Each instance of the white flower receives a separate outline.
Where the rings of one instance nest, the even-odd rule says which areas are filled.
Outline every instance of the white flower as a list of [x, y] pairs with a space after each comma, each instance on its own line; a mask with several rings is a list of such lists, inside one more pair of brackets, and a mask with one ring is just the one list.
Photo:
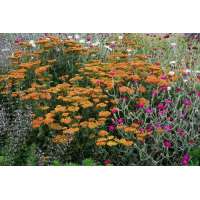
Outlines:
[[112, 41], [111, 44], [115, 44], [115, 41]]
[[121, 35], [117, 37], [119, 38], [117, 39], [122, 40], [123, 38], [123, 36]]
[[171, 60], [170, 65], [176, 64], [176, 61], [172, 61]]
[[30, 40], [29, 43], [29, 45], [30, 43], [32, 47], [36, 47], [35, 41], [34, 40]]
[[168, 85], [167, 90], [170, 91], [171, 89], [170, 85], [169, 87]]
[[168, 74], [171, 76], [174, 76], [175, 72], [174, 71], [170, 71]]
[[188, 74], [192, 72], [191, 71], [190, 69], [186, 69], [185, 72], [186, 73]]
[[176, 43], [171, 43], [171, 45], [173, 48], [176, 47]]
[[91, 45], [96, 46], [100, 45], [100, 43], [101, 42], [97, 41]]
[[75, 37], [75, 39], [78, 39], [76, 40], [80, 39], [80, 35], [76, 34]]
[[81, 39], [80, 41], [79, 39], [79, 43], [83, 44], [84, 42], [85, 44], [85, 39]]
[[127, 52], [131, 52], [133, 50], [131, 49], [127, 49]]
[[69, 39], [71, 39], [74, 38], [70, 35], [66, 37]]
[[188, 80], [187, 79], [183, 79], [183, 82], [188, 82]]
[[112, 51], [112, 48], [108, 47], [110, 46], [105, 45], [104, 47], [106, 48], [110, 51]]

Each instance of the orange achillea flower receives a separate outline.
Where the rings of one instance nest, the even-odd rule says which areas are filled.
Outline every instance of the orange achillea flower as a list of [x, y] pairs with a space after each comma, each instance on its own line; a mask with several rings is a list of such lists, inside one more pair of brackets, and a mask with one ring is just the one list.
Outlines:
[[103, 108], [107, 106], [108, 105], [104, 103], [100, 103], [96, 105], [96, 108]]
[[115, 146], [119, 144], [113, 140], [109, 141], [106, 143], [106, 145], [112, 147], [110, 146]]
[[67, 118], [62, 118], [61, 121], [62, 123], [67, 124], [71, 123], [72, 119], [69, 117]]
[[84, 108], [88, 108], [93, 106], [93, 103], [89, 101], [83, 101], [85, 102], [81, 102], [81, 106]]
[[102, 111], [100, 112], [99, 113], [99, 117], [107, 117], [111, 115], [111, 112], [107, 111]]
[[124, 139], [123, 137], [122, 139], [118, 140], [118, 143], [123, 145], [126, 146], [132, 146], [133, 145], [133, 141]]
[[146, 92], [146, 88], [143, 86], [139, 86], [138, 91], [140, 93], [145, 93]]
[[79, 110], [79, 107], [77, 106], [70, 106], [66, 109], [71, 112], [75, 112]]
[[62, 130], [63, 127], [58, 123], [49, 123], [48, 125], [51, 129], [56, 130]]
[[57, 136], [53, 137], [52, 141], [57, 144], [66, 144], [70, 142], [72, 138], [68, 138], [70, 137], [64, 134], [58, 134], [60, 135], [55, 135]]
[[21, 68], [25, 68], [28, 69], [34, 66], [34, 65], [38, 65], [42, 62], [39, 60], [37, 61], [26, 63], [22, 63], [18, 66]]
[[36, 70], [35, 68], [35, 73], [36, 75], [40, 75], [40, 74], [45, 72], [49, 69], [50, 65], [45, 65], [47, 66], [42, 66], [37, 68]]
[[124, 130], [126, 133], [134, 133], [136, 129], [137, 128], [131, 127], [125, 127]]
[[43, 117], [39, 117], [37, 118], [32, 121], [32, 128], [39, 128], [43, 123], [44, 118]]
[[55, 109], [54, 108], [55, 112], [63, 112], [67, 111], [67, 110], [65, 106], [57, 105]]
[[95, 122], [89, 121], [87, 125], [89, 129], [93, 129], [98, 127], [99, 126], [97, 122]]
[[140, 75], [133, 75], [130, 77], [132, 81], [140, 81], [142, 79], [138, 76]]
[[41, 99], [43, 99], [50, 100], [51, 98], [51, 97], [50, 93], [40, 93], [39, 95]]
[[119, 91], [122, 95], [124, 93], [128, 93], [130, 95], [134, 93], [134, 89], [124, 86], [120, 86], [122, 87], [119, 87]]
[[79, 128], [77, 127], [71, 127], [73, 128], [68, 128], [63, 130], [63, 133], [71, 134], [75, 134], [75, 133], [79, 132]]
[[146, 83], [153, 84], [158, 84], [160, 80], [154, 75], [149, 75], [145, 81]]
[[103, 137], [109, 134], [108, 133], [108, 132], [104, 130], [100, 130], [102, 131], [99, 131], [98, 135], [101, 137]]
[[149, 100], [148, 100], [144, 98], [139, 98], [138, 100], [138, 104], [143, 107], [149, 104]]

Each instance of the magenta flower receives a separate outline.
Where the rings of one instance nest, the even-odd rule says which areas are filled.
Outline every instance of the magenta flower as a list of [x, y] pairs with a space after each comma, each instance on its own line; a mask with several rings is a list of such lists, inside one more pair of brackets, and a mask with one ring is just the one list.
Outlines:
[[152, 96], [154, 97], [158, 95], [158, 91], [154, 89], [152, 92]]
[[159, 113], [159, 115], [163, 115], [167, 113], [167, 110], [160, 110]]
[[118, 113], [118, 109], [117, 108], [113, 108], [111, 111], [112, 114], [116, 113], [117, 111]]
[[152, 114], [153, 113], [153, 109], [152, 108], [149, 108], [145, 109], [145, 112], [148, 114]]
[[87, 35], [86, 39], [87, 41], [91, 41], [92, 39], [92, 35]]
[[166, 132], [171, 132], [173, 130], [173, 126], [171, 125], [166, 125], [163, 127]]
[[197, 96], [200, 97], [200, 92], [197, 92]]
[[167, 76], [166, 75], [162, 75], [160, 78], [163, 80], [166, 80], [167, 78]]
[[173, 101], [169, 99], [167, 99], [163, 102], [165, 102], [166, 105], [167, 103], [167, 105], [172, 103]]
[[183, 90], [180, 88], [176, 88], [175, 92], [176, 90], [176, 94], [177, 93], [181, 92]]
[[186, 106], [191, 106], [192, 105], [192, 101], [191, 100], [186, 98], [186, 99], [183, 100], [183, 104]]
[[22, 39], [18, 37], [17, 39], [16, 37], [15, 43], [17, 44], [21, 42], [22, 40]]
[[168, 149], [169, 148], [173, 147], [172, 146], [172, 145], [171, 141], [165, 139], [163, 142], [163, 146]]
[[124, 120], [123, 118], [118, 118], [117, 121], [118, 124], [123, 124]]
[[115, 130], [115, 126], [112, 124], [108, 126], [108, 130], [111, 132], [113, 132]]
[[177, 129], [177, 134], [181, 136], [182, 137], [186, 135], [184, 134], [186, 134], [184, 130], [180, 128]]
[[182, 165], [186, 166], [189, 165], [190, 157], [188, 153], [187, 153], [183, 155], [182, 162], [181, 160]]
[[152, 132], [154, 129], [153, 125], [152, 124], [148, 124], [146, 128], [147, 133], [148, 132]]
[[164, 110], [166, 108], [165, 104], [161, 103], [159, 103], [157, 107], [159, 111]]

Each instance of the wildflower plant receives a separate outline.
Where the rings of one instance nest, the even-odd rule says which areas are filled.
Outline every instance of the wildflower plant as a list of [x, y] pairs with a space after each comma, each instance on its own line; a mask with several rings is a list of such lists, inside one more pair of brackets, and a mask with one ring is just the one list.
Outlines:
[[[23, 41], [18, 41], [21, 49], [14, 52], [10, 58], [13, 69], [0, 76], [1, 93], [2, 98], [6, 98], [15, 103], [15, 108], [24, 109], [30, 114], [24, 118], [31, 119], [26, 122], [22, 120], [19, 122], [31, 127], [13, 139], [14, 134], [7, 133], [7, 152], [15, 152], [11, 147], [16, 141], [15, 156], [7, 155], [8, 158], [15, 158], [7, 162], [10, 164], [17, 164], [60, 165], [70, 163], [76, 163], [86, 165], [190, 165], [192, 157], [189, 153], [199, 146], [200, 94], [199, 78], [198, 74], [187, 68], [180, 60], [181, 55], [178, 41], [169, 41], [165, 38], [159, 44], [159, 49], [154, 49], [154, 45], [158, 43], [147, 36], [128, 34], [119, 34], [103, 35], [97, 40], [92, 34], [88, 34], [85, 38], [81, 38], [79, 34], [75, 34], [74, 38], [63, 38], [51, 35], [35, 40]], [[169, 58], [162, 60], [162, 54], [165, 49]], [[16, 154], [22, 158], [20, 164]], [[26, 145], [32, 146], [27, 150]]]

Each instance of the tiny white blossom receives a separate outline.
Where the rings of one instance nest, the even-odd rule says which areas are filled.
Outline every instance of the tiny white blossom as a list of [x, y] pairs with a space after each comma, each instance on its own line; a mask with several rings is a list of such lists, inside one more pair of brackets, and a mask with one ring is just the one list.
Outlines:
[[170, 65], [176, 64], [176, 61], [172, 61], [171, 60]]
[[79, 43], [83, 44], [84, 42], [85, 44], [85, 39], [81, 39], [80, 41], [79, 39]]
[[169, 87], [168, 85], [167, 90], [170, 91], [171, 89], [170, 85]]
[[99, 43], [101, 42], [97, 41], [91, 44], [94, 46], [97, 46], [101, 44]]
[[78, 39], [76, 40], [80, 39], [80, 35], [76, 34], [75, 37], [75, 39]]
[[174, 76], [175, 72], [174, 71], [170, 71], [168, 74], [171, 76]]
[[106, 48], [110, 51], [112, 51], [112, 48], [108, 47], [110, 46], [105, 45], [104, 47]]
[[34, 40], [30, 40], [29, 43], [29, 45], [30, 43], [32, 47], [36, 47], [35, 41]]
[[111, 44], [115, 44], [115, 41], [112, 41]]
[[72, 36], [70, 35], [66, 37], [69, 39], [72, 39]]
[[127, 49], [127, 52], [131, 52], [133, 50], [131, 49]]
[[123, 36], [121, 35], [117, 37], [119, 38], [117, 39], [122, 40], [123, 38]]
[[171, 43], [171, 45], [173, 48], [176, 47], [176, 43]]
[[188, 82], [188, 80], [187, 79], [183, 79], [183, 82]]

